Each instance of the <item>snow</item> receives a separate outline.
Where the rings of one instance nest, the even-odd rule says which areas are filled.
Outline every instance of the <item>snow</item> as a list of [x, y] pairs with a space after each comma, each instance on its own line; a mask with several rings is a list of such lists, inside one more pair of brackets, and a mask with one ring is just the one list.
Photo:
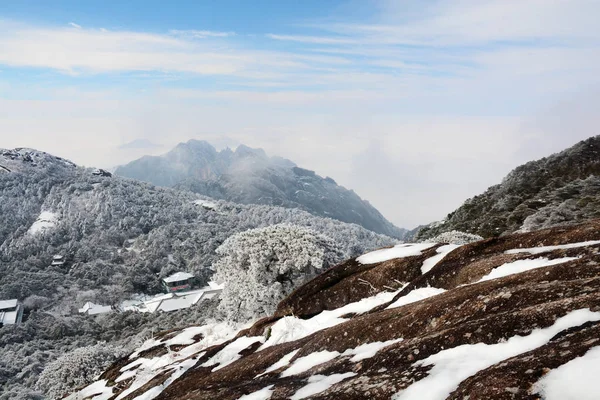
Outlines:
[[106, 386], [107, 380], [100, 380], [88, 386], [82, 390], [67, 397], [65, 400], [76, 400], [81, 399], [92, 398], [92, 400], [107, 400], [112, 397], [112, 388]]
[[518, 249], [513, 249], [505, 251], [505, 254], [511, 254], [524, 253], [537, 254], [550, 251], [565, 249], [570, 249], [575, 248], [586, 247], [600, 244], [600, 239], [595, 241], [590, 241], [574, 243], [552, 246], [546, 246], [530, 248]]
[[[161, 344], [172, 345], [183, 345], [193, 343], [192, 339], [193, 335], [202, 334], [203, 338], [192, 346], [200, 346], [198, 351], [211, 346], [220, 344], [232, 337], [240, 330], [240, 326], [235, 326], [224, 321], [219, 323], [210, 323], [199, 327], [189, 328], [183, 331], [178, 335], [168, 340], [164, 343], [160, 340], [150, 339], [144, 342], [130, 357], [130, 359], [136, 358], [143, 351]], [[123, 371], [133, 366], [141, 363], [139, 359], [120, 369]], [[183, 354], [189, 346], [178, 353]]]
[[362, 264], [371, 264], [378, 263], [398, 258], [421, 255], [423, 251], [436, 245], [436, 243], [413, 243], [409, 244], [400, 244], [390, 248], [377, 250], [363, 255], [355, 259]]
[[166, 283], [177, 282], [187, 280], [195, 277], [191, 274], [186, 272], [178, 272], [176, 273], [163, 279], [163, 281], [168, 282]]
[[210, 367], [208, 366], [219, 365], [212, 369], [213, 372], [226, 366], [241, 358], [240, 352], [255, 343], [264, 341], [264, 337], [250, 337], [242, 336], [226, 346], [209, 360], [202, 364], [202, 367]]
[[421, 267], [421, 271], [423, 275], [428, 272], [444, 258], [451, 252], [457, 248], [461, 247], [461, 245], [450, 244], [444, 245], [440, 247], [436, 250], [438, 254], [425, 260]]
[[208, 287], [212, 290], [223, 290], [225, 285], [225, 283], [222, 283], [220, 284], [214, 281], [209, 281], [208, 283]]
[[120, 376], [115, 379], [115, 382], [119, 382], [135, 377], [136, 373], [137, 372], [133, 369], [131, 369], [123, 372]]
[[599, 391], [597, 381], [600, 374], [600, 347], [594, 347], [588, 351], [585, 355], [574, 359], [567, 363], [551, 371], [534, 385], [534, 391], [540, 393], [544, 400], [597, 400]]
[[337, 325], [348, 320], [340, 317], [349, 313], [355, 313], [360, 314], [369, 311], [375, 307], [391, 301], [398, 292], [382, 292], [374, 296], [362, 299], [357, 302], [351, 303], [337, 309], [323, 311], [317, 315], [309, 319], [302, 319], [292, 316], [286, 316], [277, 321], [271, 328], [271, 333], [269, 338], [259, 350], [278, 344], [294, 341], [302, 338], [321, 330]]
[[560, 264], [577, 259], [577, 257], [566, 257], [549, 260], [548, 258], [525, 259], [507, 263], [495, 268], [488, 274], [481, 278], [478, 282], [486, 281], [528, 271], [534, 269]]
[[286, 377], [299, 374], [305, 372], [318, 365], [322, 364], [331, 360], [339, 356], [340, 354], [339, 352], [335, 351], [332, 352], [324, 350], [324, 351], [315, 352], [303, 357], [298, 358], [289, 368], [282, 372], [281, 377]]
[[181, 345], [192, 344], [196, 342], [192, 339], [197, 335], [201, 335], [205, 336], [210, 325], [204, 325], [197, 327], [190, 327], [185, 329], [180, 333], [174, 337], [166, 341], [165, 344], [170, 346], [175, 345]]
[[272, 389], [274, 385], [270, 385], [256, 392], [250, 393], [252, 394], [244, 395], [238, 399], [240, 400], [267, 400], [271, 398], [273, 391]]
[[194, 201], [195, 204], [203, 207], [209, 209], [214, 209], [218, 206], [217, 205], [215, 202], [204, 200], [198, 200]]
[[[197, 361], [204, 353], [198, 354], [193, 358], [186, 358], [190, 355], [180, 352], [170, 352], [164, 355], [150, 359], [141, 359], [136, 370], [130, 369], [126, 366], [120, 370], [127, 370], [118, 378], [119, 380], [134, 377], [134, 381], [131, 384], [128, 389], [120, 393], [116, 399], [119, 400], [128, 396], [146, 384], [159, 374], [163, 372], [171, 372], [171, 376], [162, 384], [152, 388], [135, 398], [137, 400], [150, 400], [158, 396], [165, 388], [182, 375], [190, 368], [195, 365]], [[135, 374], [131, 374], [135, 371]]]
[[82, 308], [77, 311], [80, 313], [84, 313], [90, 315], [94, 315], [112, 312], [112, 308], [111, 306], [107, 306], [96, 304], [92, 302], [87, 302]]
[[298, 353], [299, 349], [297, 349], [287, 354], [274, 364], [272, 365], [262, 373], [256, 376], [259, 377], [266, 374], [288, 365], [293, 357]]
[[400, 338], [382, 342], [375, 342], [367, 343], [360, 345], [353, 349], [349, 349], [342, 353], [342, 356], [352, 355], [354, 356], [349, 360], [353, 362], [358, 362], [365, 359], [373, 357], [377, 352], [386, 347], [402, 341], [404, 339]]
[[35, 222], [31, 226], [28, 231], [29, 234], [35, 235], [42, 232], [55, 226], [58, 220], [57, 215], [54, 213], [47, 211], [42, 211]]
[[413, 290], [406, 295], [401, 297], [393, 303], [386, 308], [387, 309], [396, 308], [401, 306], [419, 301], [445, 292], [445, 289], [430, 287], [426, 287]]
[[584, 324], [589, 321], [600, 321], [600, 312], [591, 312], [588, 308], [572, 311], [558, 319], [549, 327], [541, 329], [534, 329], [528, 336], [514, 336], [503, 342], [491, 345], [483, 343], [464, 345], [441, 351], [415, 363], [421, 366], [432, 366], [428, 376], [415, 383], [392, 397], [393, 400], [442, 400], [447, 398], [451, 392], [455, 390], [462, 381], [482, 370], [502, 361], [537, 348], [545, 344], [558, 333], [566, 329]]
[[335, 384], [340, 382], [348, 378], [352, 377], [357, 374], [352, 372], [348, 372], [346, 373], [329, 375], [331, 376], [317, 375], [311, 376], [308, 380], [308, 384], [297, 391], [291, 398], [291, 400], [299, 400], [322, 392], [328, 389]]
[[[135, 397], [135, 400], [151, 400], [155, 398], [162, 393], [162, 391], [177, 379], [183, 375], [186, 371], [195, 365], [200, 356], [197, 357], [190, 359], [185, 360], [179, 364], [174, 368], [173, 367], [174, 371], [171, 375], [165, 382], [160, 385], [151, 388], [147, 391], [139, 396]], [[123, 398], [120, 395], [119, 398]]]

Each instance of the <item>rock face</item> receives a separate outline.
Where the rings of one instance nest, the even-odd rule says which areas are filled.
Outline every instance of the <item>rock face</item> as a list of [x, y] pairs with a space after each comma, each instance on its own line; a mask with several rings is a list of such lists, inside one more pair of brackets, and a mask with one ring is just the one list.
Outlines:
[[[397, 248], [382, 251], [381, 261], [366, 264], [368, 258], [345, 261], [299, 288], [280, 304], [274, 315], [256, 322], [251, 328], [214, 340], [209, 340], [210, 327], [190, 328], [181, 332], [170, 332], [145, 344], [142, 350], [117, 363], [103, 374], [99, 381], [71, 396], [103, 393], [104, 398], [132, 399], [145, 393], [159, 399], [237, 399], [250, 394], [261, 399], [308, 398], [331, 399], [538, 399], [546, 388], [543, 378], [600, 345], [600, 219], [583, 224], [504, 236], [451, 248], [440, 244], [408, 249], [407, 256], [394, 258]], [[568, 393], [570, 383], [557, 378]]]
[[336, 219], [344, 222], [355, 223], [375, 232], [402, 239], [406, 230], [398, 228], [388, 221], [372, 206], [352, 191], [340, 186], [331, 178], [322, 178], [312, 171], [297, 167], [292, 161], [277, 157], [268, 157], [262, 149], [254, 149], [241, 145], [234, 151], [227, 149], [219, 152], [207, 142], [194, 140], [180, 144], [173, 150], [162, 156], [146, 156], [118, 168], [115, 174], [152, 183], [156, 185], [185, 189], [217, 199], [222, 199], [244, 204], [261, 204], [303, 209], [315, 215]]
[[540, 160], [529, 162], [515, 169], [498, 185], [490, 187], [486, 192], [468, 200], [459, 208], [450, 214], [442, 224], [437, 223], [421, 229], [417, 235], [417, 239], [431, 238], [443, 232], [455, 230], [476, 234], [486, 237], [492, 237], [517, 231], [528, 231], [561, 225], [576, 224], [600, 217], [600, 136], [596, 136], [583, 141], [568, 149]]

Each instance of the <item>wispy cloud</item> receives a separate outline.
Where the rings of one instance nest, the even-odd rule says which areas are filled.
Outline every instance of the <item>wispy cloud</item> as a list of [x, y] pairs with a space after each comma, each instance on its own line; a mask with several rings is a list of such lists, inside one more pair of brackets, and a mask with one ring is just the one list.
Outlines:
[[222, 32], [218, 31], [198, 30], [171, 30], [168, 32], [172, 35], [186, 38], [201, 39], [212, 37], [220, 37], [222, 38], [236, 36], [235, 32]]
[[81, 29], [82, 27], [79, 25], [73, 22], [69, 22], [68, 25], [72, 27], [77, 29]]
[[[600, 33], [597, 27], [595, 15], [600, 11], [600, 4], [595, 0], [524, 0], [520, 1], [470, 0], [459, 2], [451, 0], [438, 0], [411, 13], [408, 19], [404, 2], [388, 2], [379, 22], [370, 24], [358, 23], [332, 23], [317, 26], [320, 30], [357, 39], [363, 43], [395, 44], [433, 46], [459, 46], [498, 43], [518, 43], [547, 40], [572, 43], [576, 41], [596, 41], [600, 39]], [[314, 43], [319, 39], [310, 36], [306, 43]], [[299, 36], [292, 39], [299, 40]]]
[[266, 36], [271, 39], [282, 41], [288, 41], [305, 43], [322, 44], [357, 44], [361, 42], [359, 39], [346, 38], [325, 36], [315, 36], [293, 35], [267, 34]]

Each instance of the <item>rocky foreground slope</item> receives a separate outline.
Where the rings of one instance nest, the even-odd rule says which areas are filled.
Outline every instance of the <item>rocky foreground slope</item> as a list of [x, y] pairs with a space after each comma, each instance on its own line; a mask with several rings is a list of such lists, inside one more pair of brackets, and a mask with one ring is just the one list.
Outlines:
[[503, 399], [600, 399], [600, 386], [593, 384], [600, 361], [600, 219], [575, 226], [555, 228], [489, 239], [461, 246], [423, 243], [383, 249], [345, 262], [327, 271], [298, 289], [282, 302], [274, 315], [259, 321], [237, 333], [225, 324], [216, 324], [163, 333], [148, 341], [135, 353], [120, 360], [100, 376], [98, 381], [69, 397], [73, 399], [303, 399]]
[[521, 231], [531, 231], [554, 226], [579, 223], [600, 217], [600, 136], [595, 136], [581, 142], [559, 153], [519, 166], [507, 175], [499, 185], [492, 186], [485, 192], [466, 201], [461, 207], [449, 214], [442, 223], [435, 223], [420, 230], [417, 235], [417, 239], [425, 239], [434, 237], [440, 233], [455, 230], [491, 237]]

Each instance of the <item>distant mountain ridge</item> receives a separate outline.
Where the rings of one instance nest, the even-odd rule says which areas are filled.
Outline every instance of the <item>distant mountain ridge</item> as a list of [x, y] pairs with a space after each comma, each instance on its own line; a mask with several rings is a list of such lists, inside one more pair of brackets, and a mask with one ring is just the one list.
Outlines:
[[591, 220], [600, 217], [600, 136], [594, 136], [563, 151], [538, 160], [529, 162], [518, 167], [508, 174], [499, 185], [492, 186], [484, 193], [467, 200], [463, 205], [447, 216], [446, 220], [422, 228], [417, 235], [418, 241], [431, 238], [443, 232], [457, 230], [480, 235], [485, 238], [512, 233], [517, 231], [526, 232], [561, 225], [571, 225]]
[[303, 209], [314, 215], [333, 218], [344, 222], [355, 223], [375, 232], [403, 239], [407, 231], [395, 226], [370, 204], [361, 198], [353, 191], [340, 186], [331, 177], [324, 178], [309, 170], [298, 167], [294, 162], [280, 157], [270, 157], [261, 149], [255, 149], [241, 145], [234, 151], [228, 148], [218, 151], [206, 141], [191, 140], [185, 143], [181, 143], [172, 150], [161, 156], [145, 156], [116, 169], [114, 174], [151, 183], [156, 185], [188, 190], [217, 199], [227, 200], [243, 204], [261, 204]]

